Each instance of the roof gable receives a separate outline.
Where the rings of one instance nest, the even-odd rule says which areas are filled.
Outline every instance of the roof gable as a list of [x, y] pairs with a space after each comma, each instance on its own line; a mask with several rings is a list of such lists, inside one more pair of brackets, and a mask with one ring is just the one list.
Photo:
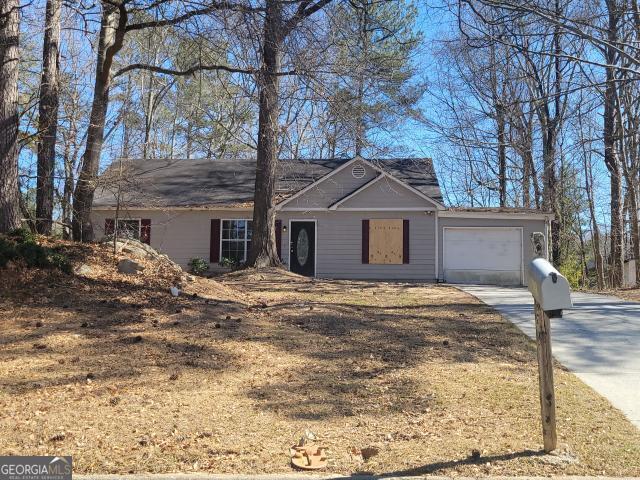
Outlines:
[[441, 205], [388, 174], [382, 174], [377, 177], [346, 197], [333, 204], [329, 209], [334, 210], [385, 209], [421, 209], [421, 210], [438, 208]]
[[291, 210], [303, 210], [326, 209], [340, 199], [345, 197], [374, 179], [381, 174], [380, 170], [358, 158], [354, 158], [285, 200], [278, 205], [278, 209]]

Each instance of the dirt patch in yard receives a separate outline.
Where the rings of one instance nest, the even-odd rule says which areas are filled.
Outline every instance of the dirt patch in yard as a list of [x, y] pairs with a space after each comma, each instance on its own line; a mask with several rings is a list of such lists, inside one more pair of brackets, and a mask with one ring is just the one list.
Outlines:
[[640, 433], [616, 410], [567, 371], [556, 367], [559, 442], [565, 455], [552, 460], [542, 455], [534, 344], [492, 310], [455, 288], [434, 285], [312, 280], [279, 270], [234, 272], [215, 281], [200, 279], [184, 285], [185, 294], [175, 299], [168, 294], [169, 278], [119, 275], [114, 269], [114, 260], [103, 252], [87, 250], [78, 257], [94, 255], [104, 271], [93, 278], [32, 271], [11, 274], [13, 280], [0, 284], [0, 315], [3, 333], [0, 343], [0, 454], [72, 454], [76, 473], [118, 473], [167, 472], [271, 473], [290, 472], [287, 449], [309, 429], [329, 451], [329, 471], [339, 473], [450, 474], [454, 475], [579, 474], [640, 475]]

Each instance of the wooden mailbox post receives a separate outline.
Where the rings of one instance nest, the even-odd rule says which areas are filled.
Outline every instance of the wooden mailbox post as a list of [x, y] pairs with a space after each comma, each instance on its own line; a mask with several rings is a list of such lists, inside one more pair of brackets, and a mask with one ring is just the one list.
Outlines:
[[534, 298], [534, 307], [535, 317], [541, 415], [544, 445], [544, 451], [548, 453], [555, 449], [557, 444], [555, 404], [552, 352], [551, 348], [550, 323], [550, 318], [561, 318], [563, 309], [572, 308], [568, 281], [545, 259], [540, 256], [544, 250], [541, 243], [544, 239], [544, 235], [535, 232], [532, 236], [533, 250], [539, 257], [530, 262], [528, 276], [528, 287]]

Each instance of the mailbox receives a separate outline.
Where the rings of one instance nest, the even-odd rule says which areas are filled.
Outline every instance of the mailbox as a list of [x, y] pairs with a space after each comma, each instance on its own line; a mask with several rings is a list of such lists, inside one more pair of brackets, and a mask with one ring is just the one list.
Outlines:
[[541, 307], [543, 311], [547, 312], [551, 317], [556, 317], [561, 316], [561, 310], [572, 308], [569, 284], [566, 278], [561, 274], [544, 258], [536, 258], [529, 264], [528, 283], [528, 288], [536, 301]]

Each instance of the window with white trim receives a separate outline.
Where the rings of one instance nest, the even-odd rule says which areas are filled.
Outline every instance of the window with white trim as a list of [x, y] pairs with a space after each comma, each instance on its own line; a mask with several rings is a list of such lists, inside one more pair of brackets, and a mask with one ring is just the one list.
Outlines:
[[120, 238], [126, 238], [139, 240], [140, 238], [141, 224], [140, 219], [118, 219], [117, 224], [117, 236]]
[[226, 260], [232, 263], [241, 263], [246, 261], [247, 255], [251, 247], [252, 231], [252, 220], [237, 219], [235, 220], [222, 220], [221, 237], [221, 262]]

